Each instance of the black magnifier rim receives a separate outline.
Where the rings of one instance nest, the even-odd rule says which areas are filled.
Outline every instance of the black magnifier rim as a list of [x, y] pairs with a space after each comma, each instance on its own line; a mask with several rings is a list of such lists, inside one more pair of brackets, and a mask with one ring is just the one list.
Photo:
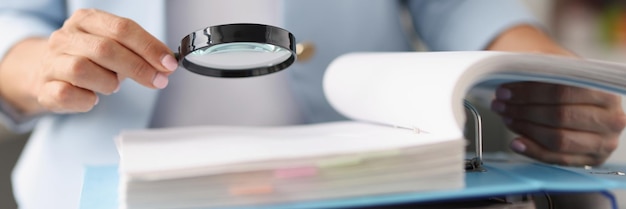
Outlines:
[[[284, 29], [277, 27], [268, 25], [247, 23], [239, 23], [235, 24], [230, 24], [211, 26], [191, 33], [183, 38], [179, 47], [179, 51], [178, 58], [181, 65], [186, 69], [192, 72], [206, 76], [232, 78], [257, 76], [264, 75], [280, 71], [290, 66], [296, 59], [296, 52], [295, 48], [296, 44], [294, 35]], [[222, 44], [231, 43], [237, 43], [240, 42], [248, 42], [274, 45], [291, 51], [291, 56], [281, 63], [271, 66], [266, 66], [244, 69], [221, 69], [202, 66], [189, 61], [185, 57], [189, 54], [195, 51]]]

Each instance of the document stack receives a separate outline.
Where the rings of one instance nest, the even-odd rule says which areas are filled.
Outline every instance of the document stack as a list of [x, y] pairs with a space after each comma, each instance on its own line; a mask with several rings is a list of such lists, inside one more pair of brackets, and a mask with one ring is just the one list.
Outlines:
[[539, 81], [578, 86], [626, 94], [626, 65], [599, 61], [534, 54], [495, 52], [434, 52], [426, 53], [406, 52], [402, 53], [358, 53], [341, 56], [331, 63], [326, 72], [323, 85], [327, 100], [337, 111], [352, 120], [322, 124], [273, 127], [253, 127], [211, 126], [127, 131], [120, 134], [117, 141], [120, 156], [119, 175], [119, 204], [121, 208], [132, 209], [242, 207], [291, 203], [295, 204], [349, 197], [363, 197], [388, 194], [462, 189], [464, 185], [464, 149], [466, 143], [463, 136], [465, 117], [463, 100], [468, 91], [478, 84], [489, 86], [518, 81]]
[[268, 128], [248, 127], [205, 127], [166, 129], [124, 132], [117, 138], [121, 158], [120, 171], [120, 207], [128, 209], [189, 208], [205, 208], [275, 204], [336, 198], [386, 194], [391, 193], [459, 189], [464, 187], [463, 174], [464, 141], [460, 137], [452, 138], [442, 135], [417, 133], [411, 130], [357, 122], [336, 122], [326, 124]]

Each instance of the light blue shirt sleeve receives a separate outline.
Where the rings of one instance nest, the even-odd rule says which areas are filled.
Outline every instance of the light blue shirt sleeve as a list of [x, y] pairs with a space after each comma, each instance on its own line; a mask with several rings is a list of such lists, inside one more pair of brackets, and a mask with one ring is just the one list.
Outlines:
[[[32, 37], [47, 37], [53, 31], [61, 26], [66, 16], [65, 11], [65, 1], [59, 0], [0, 0], [0, 27], [2, 30], [0, 37], [0, 60], [4, 58], [7, 52], [17, 43], [25, 39]], [[17, 132], [24, 132], [30, 130], [34, 125], [33, 118], [28, 118], [22, 116], [6, 102], [0, 98], [0, 123], [2, 123], [10, 129]]]
[[501, 33], [510, 28], [517, 25], [522, 24], [540, 25], [536, 19], [527, 11], [524, 5], [515, 0], [409, 0], [408, 5], [413, 17], [413, 21], [417, 32], [423, 41], [431, 51], [453, 51], [482, 50], [486, 48], [491, 41]]

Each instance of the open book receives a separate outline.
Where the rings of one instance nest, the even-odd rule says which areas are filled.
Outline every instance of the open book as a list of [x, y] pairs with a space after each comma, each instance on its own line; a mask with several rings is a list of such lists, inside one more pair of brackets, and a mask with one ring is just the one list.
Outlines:
[[626, 66], [605, 62], [532, 54], [521, 54], [497, 52], [413, 52], [409, 53], [363, 53], [346, 55], [336, 59], [328, 68], [324, 82], [324, 89], [329, 102], [341, 113], [354, 120], [322, 124], [280, 127], [197, 127], [128, 131], [121, 133], [117, 140], [120, 157], [120, 207], [132, 209], [145, 208], [203, 208], [259, 205], [408, 192], [458, 189], [463, 187], [464, 142], [462, 129], [465, 118], [462, 101], [469, 88], [480, 82], [500, 83], [514, 81], [546, 81], [601, 89], [621, 93], [626, 92]]

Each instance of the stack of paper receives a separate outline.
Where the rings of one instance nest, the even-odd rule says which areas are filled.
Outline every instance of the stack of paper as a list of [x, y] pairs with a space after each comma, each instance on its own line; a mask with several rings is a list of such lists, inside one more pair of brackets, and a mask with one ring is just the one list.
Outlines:
[[342, 115], [361, 122], [347, 122], [285, 127], [203, 127], [131, 131], [122, 133], [118, 139], [120, 158], [120, 204], [122, 208], [135, 209], [229, 207], [330, 199], [348, 197], [462, 188], [464, 172], [464, 143], [462, 131], [466, 119], [462, 101], [469, 89], [480, 82], [486, 82], [492, 85], [516, 81], [542, 81], [626, 93], [626, 65], [545, 55], [496, 52], [453, 52], [407, 53], [358, 53], [341, 56], [330, 64], [325, 74], [323, 86], [327, 101]]
[[325, 124], [283, 127], [201, 127], [132, 131], [122, 133], [117, 140], [120, 154], [120, 207], [129, 209], [186, 208], [204, 208], [255, 205], [404, 192], [418, 192], [428, 190], [458, 189], [464, 187], [463, 176], [464, 139], [457, 133], [435, 134], [360, 122], [338, 122]]

